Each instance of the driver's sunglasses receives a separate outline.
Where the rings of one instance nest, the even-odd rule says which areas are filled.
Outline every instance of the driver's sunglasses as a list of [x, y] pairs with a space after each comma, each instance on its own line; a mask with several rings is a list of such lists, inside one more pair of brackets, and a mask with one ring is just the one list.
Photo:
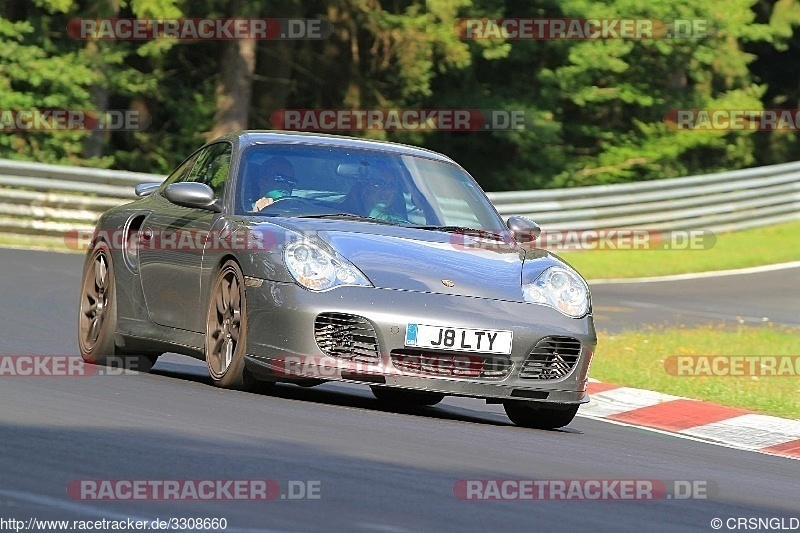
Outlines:
[[296, 185], [296, 181], [294, 177], [281, 174], [277, 173], [273, 175], [272, 180], [278, 183], [286, 183], [289, 187], [294, 188]]

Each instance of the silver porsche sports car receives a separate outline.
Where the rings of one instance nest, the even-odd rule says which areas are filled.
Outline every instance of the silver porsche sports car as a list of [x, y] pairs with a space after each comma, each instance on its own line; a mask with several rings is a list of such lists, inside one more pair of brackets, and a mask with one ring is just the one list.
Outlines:
[[203, 359], [216, 386], [245, 389], [281, 381], [308, 386], [334, 380], [369, 385], [379, 400], [408, 405], [435, 405], [447, 395], [479, 398], [503, 405], [512, 422], [525, 427], [554, 428], [569, 424], [586, 397], [587, 374], [596, 342], [589, 290], [583, 278], [560, 258], [534, 245], [540, 229], [527, 218], [511, 217], [505, 224], [474, 179], [449, 157], [416, 147], [337, 136], [268, 131], [242, 131], [211, 141], [187, 158], [164, 182], [138, 185], [138, 200], [105, 212], [92, 235], [84, 266], [79, 317], [79, 347], [85, 361], [147, 371], [161, 353], [175, 352]]

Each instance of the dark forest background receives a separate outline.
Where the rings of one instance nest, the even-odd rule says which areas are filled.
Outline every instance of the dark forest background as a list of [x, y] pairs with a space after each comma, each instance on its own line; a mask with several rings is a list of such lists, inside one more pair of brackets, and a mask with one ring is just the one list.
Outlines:
[[[487, 190], [530, 189], [650, 180], [776, 163], [800, 159], [800, 143], [795, 131], [676, 131], [665, 126], [664, 115], [671, 109], [794, 109], [800, 107], [800, 2], [793, 0], [536, 0], [523, 2], [508, 0], [129, 0], [3, 0], [0, 4], [0, 110], [47, 108], [102, 110], [134, 109], [150, 118], [150, 126], [142, 131], [0, 132], [0, 158], [165, 173], [204, 141], [237, 128], [271, 129], [270, 115], [282, 108], [390, 109], [419, 108], [455, 108], [524, 110], [529, 124], [525, 130], [504, 132], [368, 131], [351, 134], [420, 145], [448, 154], [464, 165]], [[69, 37], [66, 24], [75, 17], [191, 18], [196, 17], [279, 17], [326, 18], [334, 27], [329, 39], [313, 41], [82, 41]], [[576, 41], [460, 40], [454, 29], [454, 20], [465, 17], [526, 17], [708, 19], [712, 36], [695, 39]]]

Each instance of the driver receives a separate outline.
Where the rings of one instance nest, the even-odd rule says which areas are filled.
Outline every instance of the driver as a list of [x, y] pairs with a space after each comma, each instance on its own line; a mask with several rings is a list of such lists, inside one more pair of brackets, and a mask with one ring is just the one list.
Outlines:
[[399, 189], [398, 182], [396, 178], [386, 171], [379, 171], [377, 175], [368, 183], [364, 187], [361, 191], [361, 198], [364, 214], [369, 217], [395, 223], [409, 223], [398, 211], [398, 203], [403, 202], [402, 193]]
[[277, 200], [291, 195], [292, 191], [296, 185], [295, 175], [293, 166], [289, 160], [282, 156], [275, 156], [261, 164], [258, 171], [258, 181], [260, 198], [252, 204], [252, 211], [260, 211], [272, 204]]

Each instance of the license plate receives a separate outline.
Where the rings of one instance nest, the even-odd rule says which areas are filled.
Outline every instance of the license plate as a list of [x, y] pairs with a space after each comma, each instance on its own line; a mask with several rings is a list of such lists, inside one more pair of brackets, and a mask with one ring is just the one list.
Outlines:
[[496, 330], [461, 328], [449, 326], [438, 326], [408, 323], [406, 332], [405, 345], [421, 348], [497, 354], [510, 354], [512, 348], [513, 332], [506, 330]]

